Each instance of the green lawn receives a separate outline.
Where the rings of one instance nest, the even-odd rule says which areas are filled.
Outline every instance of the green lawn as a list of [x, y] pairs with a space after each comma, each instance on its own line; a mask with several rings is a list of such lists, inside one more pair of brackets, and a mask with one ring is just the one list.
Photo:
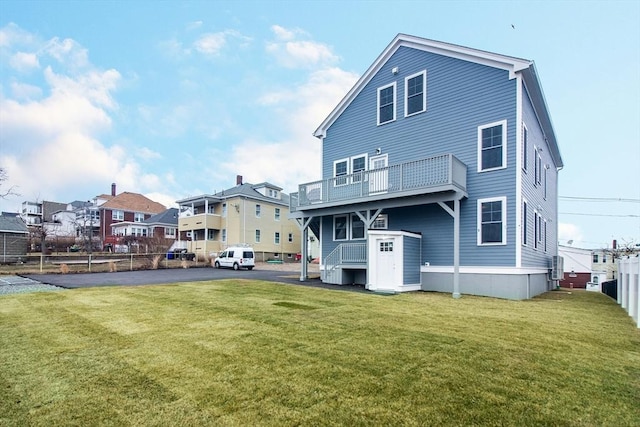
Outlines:
[[158, 286], [102, 288], [0, 296], [0, 426], [44, 425], [159, 425], [163, 426], [224, 425], [396, 425], [631, 426], [640, 424], [640, 334], [629, 316], [613, 301], [601, 294], [582, 292], [551, 292], [529, 301], [512, 301], [466, 296], [456, 301], [448, 294], [418, 293], [390, 296], [362, 294], [252, 281], [216, 281]]

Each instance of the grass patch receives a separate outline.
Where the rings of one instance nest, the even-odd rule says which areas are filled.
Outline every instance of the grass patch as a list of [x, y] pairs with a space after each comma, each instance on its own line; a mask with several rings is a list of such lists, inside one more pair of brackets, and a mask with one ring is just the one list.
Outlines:
[[0, 425], [367, 425], [638, 425], [640, 415], [640, 334], [624, 311], [605, 295], [587, 292], [548, 293], [529, 301], [510, 301], [466, 296], [456, 301], [449, 294], [425, 293], [401, 294], [391, 298], [261, 282], [237, 280], [120, 288], [93, 288], [0, 297]]

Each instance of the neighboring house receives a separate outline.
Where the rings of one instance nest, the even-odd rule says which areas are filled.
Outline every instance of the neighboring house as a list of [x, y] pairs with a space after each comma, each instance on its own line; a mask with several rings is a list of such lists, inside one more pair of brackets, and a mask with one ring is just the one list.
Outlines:
[[242, 177], [238, 175], [235, 187], [214, 194], [191, 197], [176, 201], [180, 207], [179, 230], [179, 239], [190, 252], [208, 255], [219, 252], [229, 246], [241, 244], [253, 246], [258, 261], [273, 259], [293, 261], [300, 248], [300, 230], [296, 223], [288, 219], [289, 209], [289, 195], [282, 193], [282, 188], [266, 182], [254, 185], [242, 182]]
[[[595, 271], [600, 271], [604, 272], [606, 276], [604, 280], [612, 280], [617, 278], [617, 264], [612, 250], [601, 249], [599, 250], [594, 250], [592, 254], [592, 269]], [[595, 283], [601, 283], [600, 281]]]
[[[302, 224], [303, 242], [311, 229], [321, 240], [321, 277], [324, 282], [338, 284], [363, 283], [367, 289], [394, 292], [416, 290], [452, 292], [455, 298], [462, 293], [517, 299], [529, 298], [555, 287], [548, 274], [557, 251], [557, 203], [558, 173], [563, 164], [537, 72], [532, 61], [402, 34], [393, 40], [313, 134], [322, 140], [322, 180], [299, 185], [299, 192], [291, 194], [291, 216]], [[303, 262], [301, 280], [308, 274]]]
[[590, 249], [585, 249], [559, 245], [558, 248], [558, 254], [563, 257], [564, 271], [564, 277], [559, 283], [560, 287], [571, 288], [587, 288], [588, 283], [599, 284], [606, 280], [606, 271], [593, 268], [592, 259], [594, 259], [594, 252]]
[[175, 240], [177, 238], [178, 212], [178, 208], [171, 208], [152, 216], [141, 222], [126, 221], [115, 223], [111, 225], [112, 230], [111, 235], [123, 237], [125, 236], [143, 237]]
[[12, 214], [4, 212], [0, 215], [0, 263], [13, 263], [18, 261], [27, 254], [27, 250], [29, 245], [29, 232], [26, 223], [21, 217], [16, 214]]
[[57, 202], [45, 201], [40, 202], [30, 201], [24, 201], [22, 204], [22, 210], [21, 215], [23, 219], [28, 226], [40, 226], [45, 223], [54, 221], [52, 217], [55, 212], [66, 209], [66, 204]]
[[166, 207], [161, 204], [151, 200], [141, 194], [129, 192], [124, 192], [116, 195], [116, 186], [112, 183], [112, 192], [111, 196], [102, 195], [96, 197], [96, 204], [99, 220], [100, 238], [103, 245], [108, 244], [114, 244], [118, 242], [113, 234], [113, 230], [112, 226], [117, 223], [125, 222], [137, 224], [141, 224], [146, 220], [155, 215], [165, 211]]

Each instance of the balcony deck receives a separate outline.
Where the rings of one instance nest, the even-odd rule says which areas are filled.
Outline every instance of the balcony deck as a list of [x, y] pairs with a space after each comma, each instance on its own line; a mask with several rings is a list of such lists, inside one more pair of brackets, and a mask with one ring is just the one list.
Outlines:
[[466, 182], [467, 166], [451, 154], [445, 154], [393, 165], [383, 168], [358, 172], [354, 174], [341, 176], [299, 185], [299, 192], [290, 194], [290, 212], [311, 210], [351, 204], [449, 191], [466, 193]]

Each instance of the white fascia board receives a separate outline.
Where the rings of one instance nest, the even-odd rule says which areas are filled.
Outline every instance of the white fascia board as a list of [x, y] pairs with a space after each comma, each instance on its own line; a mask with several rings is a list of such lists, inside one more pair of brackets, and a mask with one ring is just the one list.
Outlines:
[[[460, 273], [465, 274], [487, 274], [510, 275], [535, 274], [547, 273], [549, 269], [542, 267], [523, 267], [519, 268], [515, 267], [502, 267], [464, 266], [460, 266], [459, 269]], [[421, 273], [453, 273], [454, 267], [452, 266], [438, 266], [428, 265], [430, 266], [421, 265], [420, 269]]]

